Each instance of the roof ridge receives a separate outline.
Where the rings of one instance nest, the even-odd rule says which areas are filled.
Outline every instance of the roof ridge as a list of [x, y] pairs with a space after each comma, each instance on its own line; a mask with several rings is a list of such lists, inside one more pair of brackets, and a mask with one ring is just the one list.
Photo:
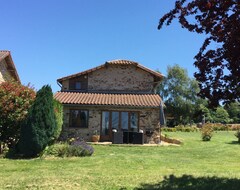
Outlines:
[[113, 60], [106, 61], [106, 63], [121, 62], [119, 63], [123, 62], [121, 63], [126, 62], [137, 64], [140, 64], [138, 62], [130, 60], [124, 59], [117, 59]]

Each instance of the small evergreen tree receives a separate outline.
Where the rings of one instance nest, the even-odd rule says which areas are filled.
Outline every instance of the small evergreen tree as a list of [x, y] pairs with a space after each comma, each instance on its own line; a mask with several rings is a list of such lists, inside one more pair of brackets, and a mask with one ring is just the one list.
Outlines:
[[52, 90], [50, 86], [46, 85], [41, 88], [37, 93], [36, 98], [30, 110], [27, 118], [24, 124], [21, 128], [21, 134], [19, 143], [16, 150], [25, 157], [35, 157], [39, 155], [45, 148], [49, 143], [53, 141], [53, 136], [56, 126], [56, 122], [53, 105], [53, 95]]

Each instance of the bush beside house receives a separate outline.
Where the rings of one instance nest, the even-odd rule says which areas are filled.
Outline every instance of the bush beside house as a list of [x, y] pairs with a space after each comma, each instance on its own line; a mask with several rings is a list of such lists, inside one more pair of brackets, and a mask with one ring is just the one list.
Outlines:
[[20, 138], [19, 142], [17, 146], [17, 151], [25, 157], [35, 157], [39, 155], [46, 147], [50, 142], [53, 142], [54, 131], [56, 131], [56, 120], [54, 112], [53, 101], [53, 95], [52, 90], [50, 86], [46, 85], [41, 88], [37, 93], [36, 98], [23, 125], [22, 125]]
[[86, 144], [86, 142], [78, 140], [76, 140], [71, 143], [70, 144], [66, 142], [64, 143], [57, 143], [50, 146], [46, 148], [43, 154], [43, 157], [55, 156], [56, 157], [75, 157], [90, 156], [93, 154], [94, 150], [92, 146]]
[[12, 147], [18, 142], [20, 134], [20, 131], [21, 125], [28, 113], [28, 111], [32, 104], [35, 98], [36, 93], [35, 92], [33, 88], [28, 85], [26, 86], [22, 85], [18, 82], [12, 82], [4, 82], [0, 84], [0, 155], [4, 146]]
[[62, 104], [58, 101], [54, 99], [53, 101], [54, 111], [55, 116], [56, 120], [56, 127], [53, 134], [53, 139], [55, 143], [58, 139], [62, 131], [63, 119], [63, 108]]

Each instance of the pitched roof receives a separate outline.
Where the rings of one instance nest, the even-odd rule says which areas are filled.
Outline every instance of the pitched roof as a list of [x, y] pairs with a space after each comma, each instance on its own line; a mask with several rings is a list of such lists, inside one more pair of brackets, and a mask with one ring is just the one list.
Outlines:
[[57, 92], [54, 96], [54, 98], [61, 102], [63, 104], [67, 104], [94, 105], [109, 105], [120, 106], [141, 107], [159, 107], [160, 105], [160, 101], [162, 101], [159, 95], [157, 94], [111, 94], [91, 93], [90, 93], [68, 92]]
[[1, 62], [4, 58], [6, 61], [7, 65], [7, 69], [12, 76], [15, 80], [20, 82], [20, 79], [15, 66], [13, 61], [11, 55], [10, 51], [4, 50], [0, 50], [0, 60]]
[[0, 62], [2, 60], [9, 55], [9, 51], [1, 50], [0, 51]]
[[61, 83], [64, 79], [65, 80], [79, 76], [87, 74], [100, 69], [108, 66], [109, 65], [133, 65], [147, 72], [160, 79], [160, 80], [163, 79], [164, 76], [160, 73], [147, 68], [136, 62], [128, 60], [111, 60], [113, 61], [108, 61], [101, 65], [88, 70], [71, 75], [61, 78], [57, 79], [57, 81]]

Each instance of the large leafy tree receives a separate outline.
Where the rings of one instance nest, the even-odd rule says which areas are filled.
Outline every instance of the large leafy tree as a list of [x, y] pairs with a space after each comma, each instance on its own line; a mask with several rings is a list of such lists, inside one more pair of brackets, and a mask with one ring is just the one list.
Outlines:
[[17, 151], [25, 157], [35, 157], [39, 155], [45, 148], [49, 143], [53, 142], [54, 138], [54, 134], [56, 130], [56, 120], [54, 110], [53, 94], [50, 86], [46, 85], [41, 88], [37, 93], [36, 98], [32, 106], [29, 111], [29, 113], [24, 123], [21, 128], [21, 134], [19, 142], [17, 146]]
[[232, 123], [240, 123], [240, 103], [238, 102], [233, 102], [231, 103], [224, 106], [224, 107], [227, 111], [231, 120], [232, 120]]
[[196, 114], [195, 112], [196, 116], [197, 116], [202, 118], [202, 122], [211, 122], [215, 121], [213, 119], [213, 113], [214, 111], [208, 108], [206, 102], [205, 104], [203, 103], [201, 104], [199, 104], [196, 110]]
[[[221, 101], [229, 102], [240, 99], [240, 52], [239, 54], [240, 46], [240, 5], [239, 0], [177, 0], [173, 9], [162, 17], [159, 22], [158, 29], [161, 29], [164, 23], [170, 25], [173, 19], [177, 18], [182, 27], [192, 32], [195, 32], [201, 34], [206, 34], [206, 38], [201, 48], [195, 57], [194, 65], [198, 68], [198, 72], [195, 73], [195, 77], [199, 81], [200, 91], [199, 96], [210, 99], [210, 105], [216, 107], [219, 103]], [[214, 49], [209, 48], [210, 43], [215, 43]]]
[[197, 81], [188, 77], [188, 74], [186, 70], [182, 68], [178, 65], [173, 65], [175, 66], [168, 66], [167, 71], [167, 75], [163, 81], [160, 85], [158, 90], [167, 108], [166, 111], [167, 115], [174, 117], [174, 123], [169, 125], [174, 125], [190, 123], [192, 121], [196, 111], [197, 107], [201, 102], [202, 100], [196, 96], [199, 91], [199, 89]]
[[21, 83], [13, 82], [4, 82], [0, 84], [0, 143], [5, 144], [6, 144], [10, 147], [14, 145], [18, 140], [20, 135], [20, 127], [28, 112], [28, 111], [32, 104], [35, 98], [35, 92], [33, 88], [29, 85], [25, 86], [20, 84]]
[[217, 108], [215, 112], [214, 111], [213, 118], [214, 122], [219, 123], [228, 123], [232, 120], [230, 120], [228, 112], [222, 107], [220, 106], [218, 107]]

